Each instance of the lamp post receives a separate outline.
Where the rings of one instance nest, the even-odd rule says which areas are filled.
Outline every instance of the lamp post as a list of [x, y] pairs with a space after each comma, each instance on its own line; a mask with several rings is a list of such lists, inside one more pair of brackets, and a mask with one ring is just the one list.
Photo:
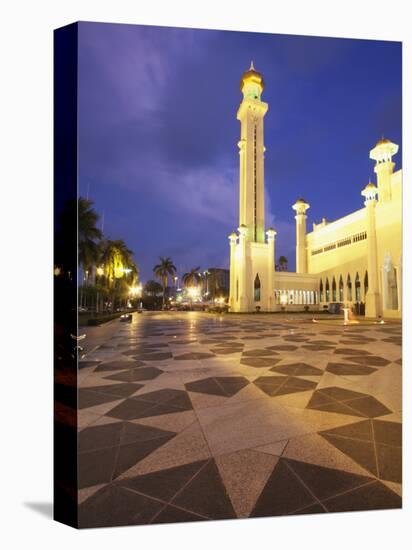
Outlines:
[[143, 284], [139, 283], [140, 284], [132, 287], [130, 287], [129, 292], [131, 296], [136, 297], [141, 297], [142, 293], [142, 285]]
[[142, 283], [139, 283], [138, 285], [131, 287], [130, 286], [129, 293], [130, 297], [136, 299], [141, 298], [142, 294], [142, 292], [143, 286], [142, 288]]
[[200, 292], [199, 294], [199, 289], [196, 287], [189, 287], [187, 290], [187, 292], [189, 299], [191, 307], [192, 307], [194, 299], [199, 298]]

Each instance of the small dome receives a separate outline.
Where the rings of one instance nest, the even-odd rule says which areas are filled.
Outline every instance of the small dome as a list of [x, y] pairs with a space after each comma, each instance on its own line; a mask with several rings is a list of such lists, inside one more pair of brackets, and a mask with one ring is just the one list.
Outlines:
[[376, 146], [384, 144], [388, 144], [392, 142], [390, 140], [383, 137], [377, 142]]
[[303, 198], [298, 198], [294, 205], [292, 205], [292, 209], [299, 213], [305, 213], [308, 208], [309, 210], [310, 206]]
[[369, 181], [369, 182], [362, 191], [360, 194], [366, 198], [366, 200], [376, 199], [378, 189], [377, 188], [373, 183]]
[[263, 76], [257, 71], [255, 69], [252, 61], [249, 69], [243, 73], [240, 83], [240, 90], [243, 91], [243, 88], [246, 82], [251, 82], [259, 84], [263, 92], [264, 88], [264, 83]]

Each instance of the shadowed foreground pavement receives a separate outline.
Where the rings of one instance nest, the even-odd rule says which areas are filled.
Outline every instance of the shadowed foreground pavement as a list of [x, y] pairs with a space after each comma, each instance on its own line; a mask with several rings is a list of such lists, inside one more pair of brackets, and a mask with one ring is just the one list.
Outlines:
[[139, 524], [390, 508], [401, 508], [401, 324], [343, 326], [311, 323], [309, 319], [289, 319], [281, 315], [227, 315], [222, 317], [196, 312], [160, 312], [135, 315], [132, 324], [118, 323], [105, 342], [86, 356], [79, 372], [79, 521], [81, 527]]

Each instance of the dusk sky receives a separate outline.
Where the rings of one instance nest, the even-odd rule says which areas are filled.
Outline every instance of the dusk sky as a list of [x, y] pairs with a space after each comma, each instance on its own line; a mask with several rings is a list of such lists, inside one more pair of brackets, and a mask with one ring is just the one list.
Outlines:
[[[295, 267], [295, 220], [291, 205], [301, 196], [312, 206], [308, 212], [308, 230], [323, 217], [331, 221], [363, 206], [361, 191], [369, 179], [376, 180], [369, 151], [382, 135], [401, 145], [401, 91], [401, 43], [323, 38], [109, 24], [81, 23], [79, 27], [79, 193], [93, 200], [100, 215], [104, 214], [104, 233], [109, 238], [123, 238], [133, 251], [143, 282], [153, 277], [152, 270], [160, 255], [172, 257], [180, 275], [191, 268], [229, 267], [228, 235], [238, 227], [238, 146], [240, 126], [235, 115], [241, 100], [239, 80], [253, 58], [255, 68], [263, 74], [266, 86], [262, 98], [270, 105], [265, 120], [265, 147], [266, 227], [273, 226], [277, 231], [276, 256], [283, 254], [288, 258], [290, 271]], [[396, 169], [401, 168], [401, 148], [395, 159]]]

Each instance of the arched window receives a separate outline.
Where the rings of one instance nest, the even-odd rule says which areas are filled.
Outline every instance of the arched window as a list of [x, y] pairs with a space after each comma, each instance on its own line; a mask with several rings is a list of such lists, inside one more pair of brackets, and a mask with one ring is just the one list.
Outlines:
[[319, 298], [320, 302], [323, 302], [323, 297], [324, 299], [323, 292], [323, 283], [321, 278], [320, 282], [319, 291]]
[[254, 301], [260, 301], [261, 297], [261, 285], [258, 273], [255, 278], [254, 285]]
[[356, 302], [360, 302], [361, 300], [361, 285], [359, 275], [360, 274], [356, 273], [355, 284], [355, 298]]
[[368, 273], [366, 270], [364, 278], [364, 289], [365, 297], [368, 291]]
[[348, 273], [347, 280], [347, 297], [348, 301], [352, 301], [352, 284], [351, 279], [349, 274]]
[[333, 277], [332, 284], [332, 301], [335, 302], [337, 301], [337, 287], [335, 277]]
[[328, 278], [326, 279], [325, 288], [325, 296], [326, 302], [329, 302], [330, 300], [330, 290]]
[[340, 275], [339, 282], [339, 301], [342, 302], [344, 301], [344, 285], [342, 275]]

